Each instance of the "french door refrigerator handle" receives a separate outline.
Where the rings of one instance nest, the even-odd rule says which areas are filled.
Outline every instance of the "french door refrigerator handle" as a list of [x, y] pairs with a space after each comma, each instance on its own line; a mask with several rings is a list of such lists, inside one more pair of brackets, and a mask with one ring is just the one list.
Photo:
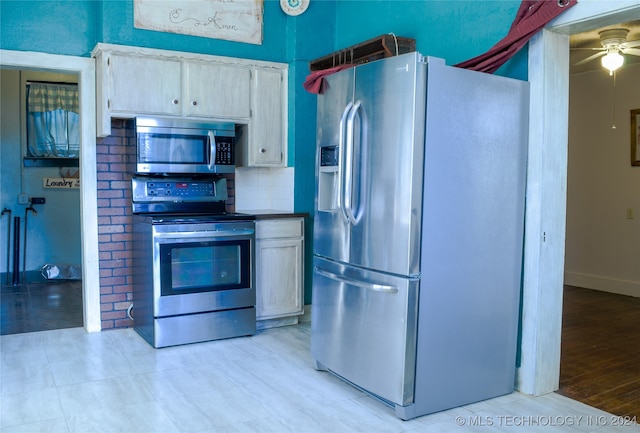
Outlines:
[[357, 101], [350, 110], [347, 120], [346, 133], [346, 146], [345, 153], [346, 159], [345, 164], [346, 168], [345, 173], [344, 198], [344, 210], [350, 223], [355, 225], [356, 221], [353, 214], [352, 205], [353, 173], [354, 122], [355, 116], [356, 116], [361, 105], [361, 101]]
[[315, 267], [315, 272], [330, 279], [355, 286], [380, 292], [391, 293], [397, 293], [398, 289], [396, 286], [383, 284], [373, 283], [355, 279], [342, 275], [337, 274], [326, 270], [319, 267]]
[[345, 108], [342, 115], [339, 126], [339, 141], [338, 164], [338, 207], [339, 213], [345, 223], [349, 223], [349, 219], [344, 209], [344, 201], [345, 191], [344, 193], [345, 181], [344, 177], [345, 175], [345, 125], [347, 117], [351, 110], [353, 103], [349, 102]]

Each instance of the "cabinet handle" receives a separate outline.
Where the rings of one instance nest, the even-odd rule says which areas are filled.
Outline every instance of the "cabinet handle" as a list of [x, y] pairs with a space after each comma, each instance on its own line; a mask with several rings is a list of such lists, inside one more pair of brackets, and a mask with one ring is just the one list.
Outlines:
[[260, 151], [260, 153], [264, 153], [262, 154], [266, 153], [266, 149], [265, 148], [261, 148]]
[[173, 99], [172, 102], [175, 106], [176, 105], [179, 103], [179, 100], [177, 99]]
[[195, 101], [191, 101], [191, 105], [194, 106], [198, 105], [197, 104], [197, 101], [193, 100]]

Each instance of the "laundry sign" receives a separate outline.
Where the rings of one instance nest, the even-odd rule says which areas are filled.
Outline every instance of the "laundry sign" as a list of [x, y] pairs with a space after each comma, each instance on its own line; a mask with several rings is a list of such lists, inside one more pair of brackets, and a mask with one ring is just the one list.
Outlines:
[[134, 0], [134, 28], [166, 32], [257, 44], [262, 44], [263, 10], [263, 0]]
[[80, 187], [80, 178], [60, 178], [44, 177], [43, 180], [43, 188], [66, 189], [76, 189]]

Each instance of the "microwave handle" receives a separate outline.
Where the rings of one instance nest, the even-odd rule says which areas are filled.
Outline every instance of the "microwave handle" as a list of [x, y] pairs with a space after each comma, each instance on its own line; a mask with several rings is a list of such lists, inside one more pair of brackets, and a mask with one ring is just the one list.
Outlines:
[[209, 164], [209, 168], [212, 172], [213, 170], [215, 165], [216, 157], [216, 144], [215, 131], [213, 130], [209, 130], [208, 133], [210, 149], [209, 153], [210, 159]]

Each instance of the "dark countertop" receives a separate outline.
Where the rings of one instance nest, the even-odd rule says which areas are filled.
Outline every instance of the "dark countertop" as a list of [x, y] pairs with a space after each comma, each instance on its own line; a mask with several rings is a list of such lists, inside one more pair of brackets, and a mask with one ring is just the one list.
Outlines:
[[262, 209], [258, 210], [244, 210], [240, 211], [241, 213], [250, 214], [255, 216], [256, 220], [264, 219], [287, 218], [292, 218], [301, 217], [305, 218], [309, 216], [309, 214], [305, 212], [299, 212], [287, 211], [268, 209]]

